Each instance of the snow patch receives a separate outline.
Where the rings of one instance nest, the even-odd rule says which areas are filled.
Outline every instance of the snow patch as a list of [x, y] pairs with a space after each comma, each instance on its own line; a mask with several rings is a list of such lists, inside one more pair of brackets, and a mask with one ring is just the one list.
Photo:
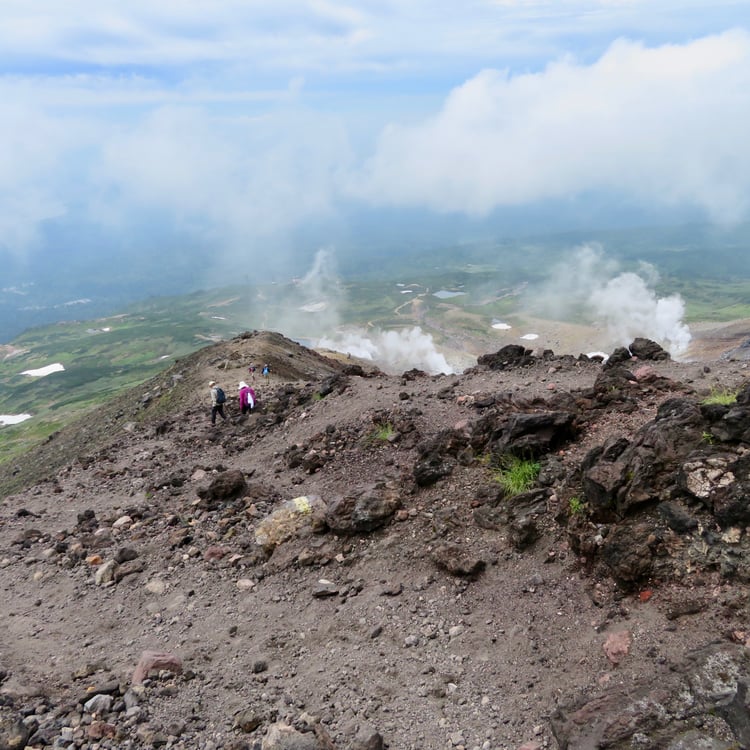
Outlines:
[[28, 414], [6, 415], [0, 414], [0, 426], [4, 426], [17, 424], [31, 418], [32, 415]]
[[61, 363], [56, 363], [41, 368], [28, 370], [21, 372], [21, 374], [33, 377], [44, 377], [52, 373], [66, 370]]

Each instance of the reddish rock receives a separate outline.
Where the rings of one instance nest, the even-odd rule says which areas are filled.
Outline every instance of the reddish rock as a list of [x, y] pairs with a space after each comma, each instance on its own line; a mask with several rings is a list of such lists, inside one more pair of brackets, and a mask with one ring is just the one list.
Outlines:
[[147, 650], [143, 652], [141, 657], [133, 673], [131, 680], [132, 684], [141, 684], [151, 671], [155, 669], [171, 671], [176, 674], [182, 674], [182, 662], [178, 657], [168, 652]]
[[613, 665], [618, 665], [624, 656], [628, 655], [632, 637], [630, 631], [621, 631], [609, 634], [603, 646], [606, 656]]
[[203, 556], [206, 561], [219, 561], [225, 557], [229, 553], [229, 549], [216, 545], [209, 546], [204, 552]]
[[111, 739], [115, 738], [117, 731], [115, 725], [105, 722], [99, 721], [95, 721], [89, 726], [88, 733], [89, 739], [96, 740], [105, 739], [103, 738]]

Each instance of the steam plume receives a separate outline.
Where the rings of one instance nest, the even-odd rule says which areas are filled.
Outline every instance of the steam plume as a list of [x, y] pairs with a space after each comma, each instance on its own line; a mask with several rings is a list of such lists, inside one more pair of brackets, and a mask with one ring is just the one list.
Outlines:
[[561, 318], [582, 316], [591, 322], [606, 326], [612, 344], [626, 346], [638, 335], [654, 340], [676, 357], [683, 355], [687, 350], [691, 337], [689, 329], [682, 321], [686, 309], [680, 295], [659, 298], [652, 287], [658, 282], [658, 272], [651, 264], [641, 263], [638, 272], [621, 272], [617, 261], [606, 258], [601, 247], [595, 244], [589, 244], [579, 247], [570, 259], [556, 266], [551, 280], [541, 289], [540, 303], [550, 315]]
[[454, 372], [445, 357], [437, 350], [431, 336], [417, 327], [389, 331], [343, 326], [341, 311], [344, 307], [344, 292], [336, 272], [334, 252], [331, 248], [317, 250], [311, 269], [296, 284], [295, 305], [286, 311], [276, 323], [279, 330], [294, 338], [307, 338], [314, 346], [340, 352], [371, 361], [386, 372], [396, 373], [416, 367], [432, 374]]
[[453, 372], [445, 357], [436, 349], [431, 335], [423, 332], [419, 326], [399, 330], [367, 332], [361, 329], [348, 329], [332, 336], [324, 336], [318, 342], [318, 346], [336, 351], [348, 353], [359, 358], [371, 360], [386, 372], [397, 373], [413, 368], [420, 369], [432, 374]]

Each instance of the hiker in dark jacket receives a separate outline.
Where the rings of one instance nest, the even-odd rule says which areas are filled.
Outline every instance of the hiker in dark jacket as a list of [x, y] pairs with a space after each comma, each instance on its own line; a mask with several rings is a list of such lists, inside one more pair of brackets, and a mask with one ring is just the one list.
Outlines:
[[214, 425], [216, 420], [216, 415], [219, 414], [225, 422], [227, 418], [224, 412], [224, 400], [222, 400], [223, 390], [217, 385], [216, 381], [211, 380], [209, 383], [211, 398], [211, 424]]

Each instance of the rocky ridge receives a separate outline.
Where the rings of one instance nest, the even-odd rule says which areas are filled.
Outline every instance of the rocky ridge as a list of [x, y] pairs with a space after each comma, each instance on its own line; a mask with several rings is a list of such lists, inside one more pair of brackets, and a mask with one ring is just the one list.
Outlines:
[[[309, 749], [450, 748], [477, 750], [564, 748], [750, 748], [748, 711], [748, 483], [750, 479], [750, 389], [746, 364], [726, 359], [678, 364], [647, 339], [615, 351], [606, 362], [509, 345], [460, 375], [431, 377], [416, 370], [392, 377], [350, 361], [325, 358], [276, 334], [262, 331], [208, 347], [52, 439], [3, 481], [17, 483], [0, 505], [0, 586], [3, 592], [0, 644], [0, 747]], [[230, 422], [209, 425], [206, 383], [215, 378], [231, 393], [251, 362], [270, 362], [271, 379], [256, 379], [260, 408], [243, 418], [230, 402]], [[497, 481], [497, 465], [510, 455], [540, 464], [532, 489], [510, 498]], [[736, 402], [726, 406], [703, 403], [716, 389], [737, 392]]]

